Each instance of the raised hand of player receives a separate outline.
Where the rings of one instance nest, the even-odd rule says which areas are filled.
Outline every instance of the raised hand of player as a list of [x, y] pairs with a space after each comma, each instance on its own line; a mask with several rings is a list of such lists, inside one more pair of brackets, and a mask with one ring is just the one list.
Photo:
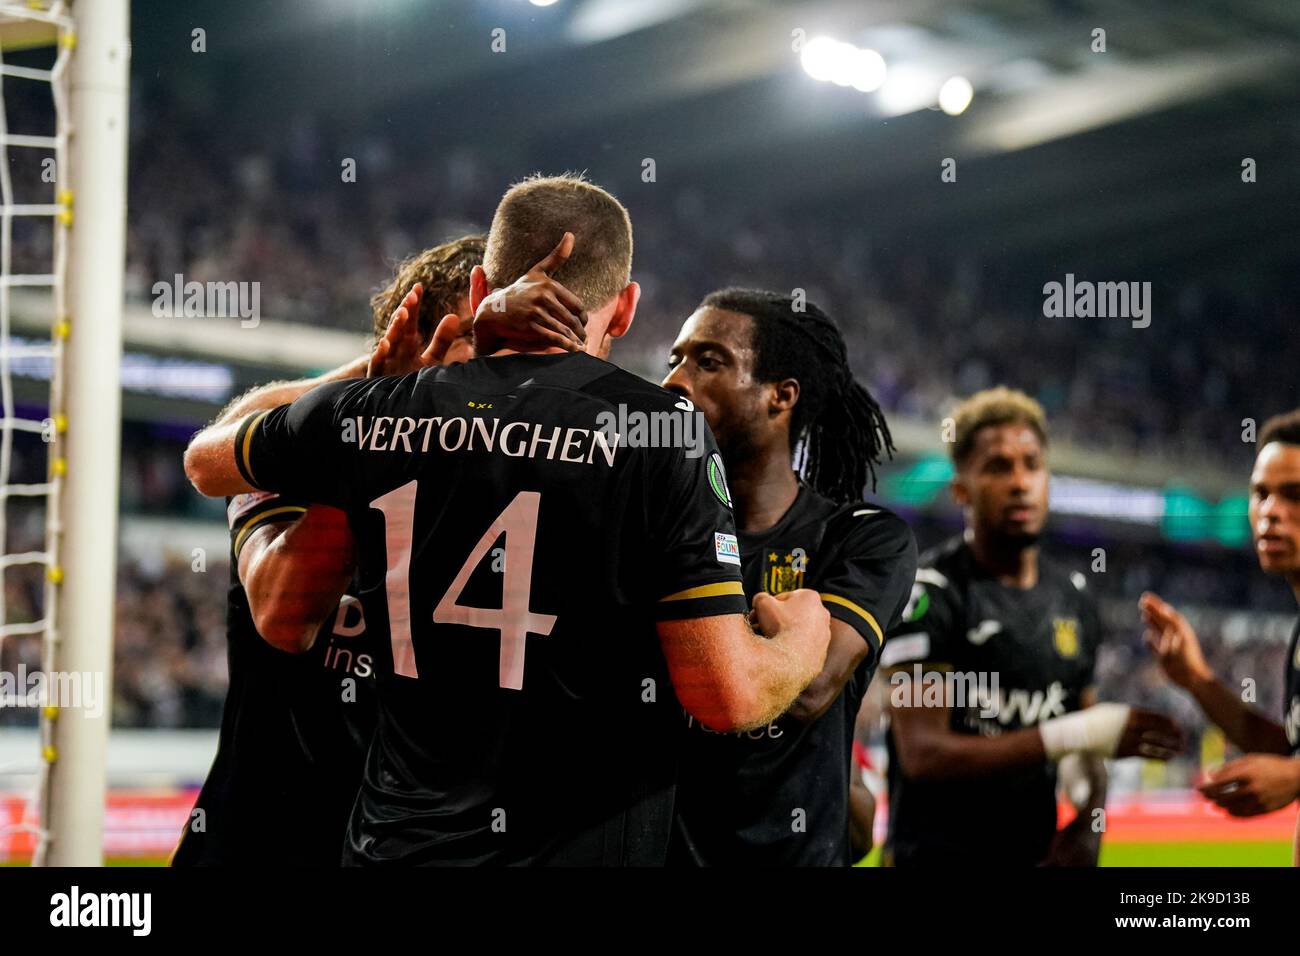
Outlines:
[[1212, 676], [1195, 632], [1182, 614], [1154, 593], [1146, 592], [1139, 599], [1139, 607], [1146, 630], [1145, 639], [1167, 677], [1177, 685], [1185, 689]]
[[1134, 707], [1130, 709], [1130, 713], [1114, 756], [1118, 758], [1137, 756], [1166, 761], [1180, 753], [1184, 745], [1184, 738], [1181, 729], [1170, 719], [1162, 714]]
[[1198, 787], [1202, 794], [1234, 816], [1250, 816], [1268, 813], [1285, 807], [1300, 796], [1300, 758], [1269, 754], [1249, 754], [1226, 764], [1210, 775], [1210, 779]]
[[573, 249], [575, 237], [567, 231], [554, 249], [515, 282], [488, 295], [479, 305], [473, 321], [473, 332], [476, 355], [487, 355], [504, 348], [522, 351], [555, 346], [571, 351], [580, 351], [585, 348], [587, 315], [580, 300], [550, 276], [567, 260]]
[[392, 315], [388, 327], [372, 353], [367, 367], [366, 378], [390, 375], [403, 375], [419, 369], [425, 364], [421, 359], [425, 350], [418, 328], [418, 318], [423, 289], [421, 283], [416, 283]]

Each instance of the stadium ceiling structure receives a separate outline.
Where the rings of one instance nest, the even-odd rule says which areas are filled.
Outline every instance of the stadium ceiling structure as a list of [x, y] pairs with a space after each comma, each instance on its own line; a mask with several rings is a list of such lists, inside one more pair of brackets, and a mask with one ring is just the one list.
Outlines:
[[[267, 11], [197, 2], [181, 14], [162, 6], [147, 28], [184, 43], [207, 5], [220, 25], [208, 48], [230, 75], [220, 94], [237, 104], [259, 103], [258, 123], [298, 109], [343, 122], [381, 118], [393, 126], [415, 117], [443, 143], [457, 136], [486, 141], [558, 168], [593, 168], [591, 157], [646, 156], [715, 198], [747, 199], [868, 219], [882, 237], [958, 254], [975, 249], [984, 260], [1060, 257], [1082, 268], [1120, 264], [1131, 270], [1232, 273], [1247, 258], [1256, 268], [1286, 268], [1300, 250], [1293, 224], [1300, 183], [1294, 152], [1300, 144], [1300, 6], [1263, 0], [1152, 2], [1136, 7], [1117, 0], [989, 0], [985, 2], [790, 0], [562, 0], [544, 9], [521, 0], [454, 0], [416, 4], [405, 0], [286, 0]], [[890, 68], [883, 88], [871, 93], [815, 81], [802, 70], [796, 46], [819, 35], [880, 51]], [[975, 99], [961, 116], [948, 116], [933, 105], [941, 81], [956, 74], [970, 79]], [[928, 191], [929, 201], [916, 202], [918, 185], [938, 180], [941, 161], [949, 156], [975, 189]], [[565, 80], [564, 99], [538, 99], [539, 77]], [[1257, 182], [1242, 184], [1242, 161], [1256, 160]]]

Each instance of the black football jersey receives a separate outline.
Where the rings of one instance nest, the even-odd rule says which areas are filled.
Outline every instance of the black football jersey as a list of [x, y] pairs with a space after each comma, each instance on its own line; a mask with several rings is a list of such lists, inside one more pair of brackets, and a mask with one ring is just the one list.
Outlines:
[[[1005, 586], [978, 565], [967, 544], [960, 537], [923, 556], [903, 622], [893, 629], [882, 656], [891, 695], [922, 693], [928, 681], [916, 677], [930, 672], [951, 681], [951, 730], [960, 734], [993, 736], [1038, 724], [1081, 708], [1081, 694], [1093, 684], [1096, 654], [1101, 638], [1099, 618], [1082, 573], [1070, 573], [1040, 555], [1037, 584], [1030, 589]], [[1056, 771], [1052, 761], [978, 777], [943, 780], [914, 780], [904, 775], [890, 731], [888, 777], [890, 809], [885, 861], [897, 866], [996, 863], [1004, 865], [1035, 865], [1045, 857], [1057, 826]], [[935, 701], [945, 701], [931, 678]]]
[[665, 859], [684, 726], [653, 623], [746, 611], [731, 512], [712, 437], [699, 417], [699, 446], [657, 447], [619, 435], [616, 424], [651, 416], [698, 415], [687, 402], [585, 353], [493, 357], [404, 376], [321, 386], [297, 402], [245, 422], [237, 447], [238, 463], [253, 485], [344, 508], [358, 544], [360, 593], [368, 622], [389, 639], [379, 653], [379, 722], [344, 852], [347, 863], [658, 865]]
[[271, 494], [248, 494], [230, 498], [227, 509], [232, 543], [227, 618], [229, 686], [214, 760], [172, 861], [175, 866], [257, 864], [339, 866], [348, 820], [359, 789], [365, 755], [374, 731], [376, 713], [374, 639], [357, 598], [345, 594], [336, 613], [325, 622], [311, 648], [300, 654], [286, 653], [268, 644], [257, 631], [237, 572], [238, 556], [250, 533], [266, 523], [294, 520], [306, 511], [307, 503]]
[[1300, 620], [1298, 620], [1293, 632], [1287, 655], [1284, 689], [1285, 693], [1283, 723], [1288, 742], [1293, 756], [1300, 756]]
[[854, 628], [870, 650], [831, 707], [811, 724], [784, 714], [766, 727], [742, 733], [715, 733], [687, 715], [689, 733], [679, 790], [670, 860], [674, 865], [837, 866], [852, 863], [848, 832], [849, 777], [855, 719], [878, 661], [884, 631], [897, 621], [908, 599], [917, 566], [916, 546], [908, 525], [890, 511], [865, 503], [837, 504], [805, 486], [777, 524], [760, 533], [738, 535], [746, 594], [779, 593], [805, 587], [819, 591], [830, 615]]

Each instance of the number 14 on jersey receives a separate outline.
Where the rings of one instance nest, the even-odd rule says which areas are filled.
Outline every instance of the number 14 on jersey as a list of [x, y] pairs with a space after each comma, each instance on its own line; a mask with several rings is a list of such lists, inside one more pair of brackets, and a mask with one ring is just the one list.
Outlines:
[[[556, 622], [556, 616], [530, 612], [531, 581], [540, 499], [540, 492], [520, 491], [481, 536], [432, 613], [434, 624], [456, 624], [498, 631], [500, 642], [499, 687], [522, 690], [527, 633], [548, 636]], [[417, 679], [418, 675], [411, 635], [409, 588], [410, 564], [417, 484], [414, 480], [374, 500], [370, 505], [384, 514], [387, 561], [386, 588], [390, 634], [395, 674]], [[500, 535], [505, 534], [505, 557], [502, 608], [479, 608], [459, 604], [459, 598], [472, 573]]]

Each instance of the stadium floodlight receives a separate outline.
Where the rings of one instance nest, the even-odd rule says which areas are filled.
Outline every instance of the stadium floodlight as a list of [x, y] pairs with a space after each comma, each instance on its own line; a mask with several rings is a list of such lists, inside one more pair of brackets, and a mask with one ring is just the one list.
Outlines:
[[854, 89], [866, 93], [873, 92], [881, 87], [887, 77], [887, 64], [883, 57], [873, 49], [855, 49], [852, 60], [852, 70], [850, 84]]
[[555, 4], [559, 0], [529, 0], [534, 5], [540, 7], [547, 7]]
[[803, 68], [813, 79], [830, 82], [842, 57], [840, 42], [828, 37], [820, 36], [807, 41], [800, 54], [800, 61]]
[[[36, 864], [78, 866], [101, 864], [107, 741], [112, 707], [90, 707], [72, 678], [100, 679], [101, 702], [111, 697], [119, 470], [121, 325], [124, 282], [129, 0], [31, 0], [0, 3], [0, 81], [16, 78], [50, 83], [54, 136], [10, 134], [0, 89], [0, 399], [0, 542], [8, 498], [19, 495], [46, 498], [45, 551], [2, 555], [0, 569], [20, 564], [43, 565], [47, 571], [42, 621], [10, 623], [0, 607], [0, 638], [23, 633], [44, 634], [43, 669], [46, 674], [40, 733], [40, 819], [21, 828], [36, 835]], [[52, 290], [50, 413], [46, 422], [29, 422], [14, 414], [11, 382], [10, 291], [18, 285]], [[53, 222], [53, 264], [48, 274], [18, 275], [10, 271], [14, 216], [45, 216]], [[11, 148], [52, 151], [54, 163], [53, 203], [35, 204], [17, 196], [9, 171]], [[14, 430], [36, 431], [48, 438], [48, 481], [37, 486], [10, 483], [10, 449]], [[3, 50], [55, 45], [54, 67], [40, 71], [3, 62]]]
[[973, 97], [973, 88], [971, 84], [964, 76], [953, 76], [944, 82], [939, 92], [938, 102], [940, 107], [945, 113], [955, 116], [961, 114], [969, 105]]

